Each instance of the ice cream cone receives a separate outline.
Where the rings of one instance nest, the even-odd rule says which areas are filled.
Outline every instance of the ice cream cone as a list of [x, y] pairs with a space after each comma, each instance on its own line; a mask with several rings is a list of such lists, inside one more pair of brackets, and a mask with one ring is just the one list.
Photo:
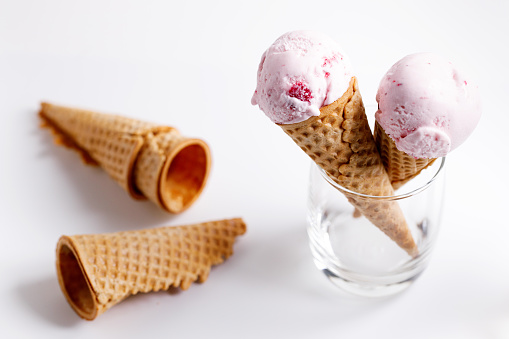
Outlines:
[[174, 227], [164, 227], [144, 230], [119, 232], [115, 233], [69, 236], [62, 236], [57, 243], [56, 264], [59, 284], [67, 300], [80, 317], [91, 320], [127, 297], [142, 292], [165, 290], [173, 287], [185, 290], [195, 281], [204, 282], [208, 277], [212, 265], [217, 265], [233, 254], [233, 245], [236, 237], [245, 233], [247, 227], [241, 218]]
[[[379, 196], [392, 196], [394, 192], [377, 150], [375, 142], [368, 123], [356, 78], [352, 77], [349, 87], [342, 97], [331, 104], [321, 108], [319, 116], [312, 117], [299, 123], [279, 125], [320, 167], [326, 171], [331, 178], [341, 186], [349, 190], [366, 195]], [[417, 248], [399, 205], [395, 201], [365, 199], [343, 191], [349, 200], [362, 214], [412, 256], [417, 255]]]
[[423, 170], [429, 166], [432, 165], [436, 158], [428, 159], [425, 158], [417, 159], [397, 149], [396, 145], [392, 139], [385, 132], [378, 122], [375, 122], [374, 135], [375, 141], [381, 157], [384, 166], [386, 170], [394, 190], [396, 190], [416, 176]]
[[170, 213], [179, 213], [191, 205], [201, 193], [207, 180], [210, 167], [210, 150], [203, 140], [184, 137], [174, 128], [145, 122], [120, 116], [104, 114], [89, 111], [42, 103], [40, 114], [45, 126], [51, 128], [56, 137], [56, 142], [75, 149], [80, 152], [85, 163], [99, 165], [134, 198], [139, 199], [147, 198]]

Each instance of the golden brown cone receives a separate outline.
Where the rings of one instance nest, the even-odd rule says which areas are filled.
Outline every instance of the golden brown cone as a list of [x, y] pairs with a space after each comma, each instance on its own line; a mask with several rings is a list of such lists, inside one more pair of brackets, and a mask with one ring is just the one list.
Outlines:
[[425, 158], [417, 159], [399, 150], [392, 138], [389, 137], [379, 123], [375, 121], [374, 136], [377, 147], [381, 156], [382, 162], [387, 172], [394, 190], [396, 190], [415, 177], [424, 169], [432, 165], [436, 158], [428, 159]]
[[[366, 195], [379, 196], [392, 196], [394, 192], [377, 150], [375, 142], [368, 123], [356, 78], [352, 77], [348, 90], [337, 100], [333, 103], [320, 109], [321, 114], [298, 123], [278, 125], [338, 184], [349, 190]], [[343, 191], [351, 203], [368, 219], [379, 228], [411, 256], [417, 255], [417, 248], [399, 205], [394, 201], [365, 199], [347, 192]]]
[[48, 127], [53, 131], [56, 143], [72, 148], [80, 152], [85, 163], [100, 166], [135, 199], [149, 199], [168, 212], [179, 213], [189, 207], [200, 195], [207, 181], [211, 160], [210, 151], [205, 141], [185, 137], [172, 127], [162, 126], [125, 117], [42, 103], [39, 114], [44, 122], [43, 126]]
[[56, 261], [58, 278], [61, 289], [72, 308], [84, 319], [91, 320], [127, 297], [135, 294], [168, 289], [172, 287], [186, 289], [195, 281], [204, 282], [208, 277], [212, 265], [217, 265], [233, 254], [233, 247], [236, 237], [245, 233], [246, 225], [241, 218], [174, 227], [165, 227], [135, 231], [129, 231], [105, 234], [62, 236], [57, 245]]

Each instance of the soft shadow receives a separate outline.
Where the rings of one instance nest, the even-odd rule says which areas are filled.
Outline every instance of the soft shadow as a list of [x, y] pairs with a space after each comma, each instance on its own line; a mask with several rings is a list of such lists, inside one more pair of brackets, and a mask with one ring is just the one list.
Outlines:
[[48, 277], [25, 284], [19, 285], [16, 289], [16, 294], [24, 305], [39, 317], [52, 324], [62, 327], [71, 327], [83, 320], [75, 313], [67, 302], [61, 291], [56, 277], [52, 278]]
[[[110, 232], [139, 229], [164, 224], [170, 224], [175, 215], [166, 212], [149, 200], [135, 200], [103, 170], [98, 166], [93, 166], [84, 164], [78, 152], [54, 143], [53, 136], [48, 128], [39, 128], [41, 119], [37, 118], [37, 125], [33, 127], [33, 133], [39, 136], [40, 151], [35, 157], [42, 158], [49, 157], [62, 168], [60, 181], [64, 184], [68, 183], [70, 187], [74, 187], [77, 199], [83, 207], [84, 211], [88, 211], [103, 220], [100, 225], [110, 227], [104, 232]], [[52, 198], [58, 200], [54, 193]]]

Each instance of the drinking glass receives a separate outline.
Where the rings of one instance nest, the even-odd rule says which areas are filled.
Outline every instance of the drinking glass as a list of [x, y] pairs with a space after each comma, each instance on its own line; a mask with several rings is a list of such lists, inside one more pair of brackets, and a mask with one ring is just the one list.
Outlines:
[[[386, 296], [398, 293], [409, 287], [428, 265], [440, 226], [443, 204], [445, 177], [445, 158], [437, 158], [434, 163], [396, 191], [394, 196], [372, 196], [360, 194], [344, 188], [335, 183], [326, 173], [313, 162], [310, 171], [308, 203], [308, 233], [311, 250], [315, 264], [334, 284], [349, 292], [364, 296]], [[418, 249], [417, 256], [411, 256], [355, 209], [348, 201], [344, 193], [355, 196], [355, 199], [367, 199], [375, 202], [394, 201], [400, 206]]]

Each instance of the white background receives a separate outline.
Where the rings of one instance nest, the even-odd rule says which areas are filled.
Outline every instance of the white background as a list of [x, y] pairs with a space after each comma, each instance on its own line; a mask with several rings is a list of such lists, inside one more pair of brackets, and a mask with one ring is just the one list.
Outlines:
[[[105, 337], [248, 338], [509, 338], [509, 279], [507, 147], [508, 48], [507, 41], [509, 6], [507, 1], [274, 1], [56, 1], [0, 1], [0, 224], [0, 338], [101, 338]], [[463, 65], [477, 80], [483, 95], [483, 116], [473, 135], [448, 157], [446, 204], [442, 230], [429, 267], [410, 289], [390, 299], [364, 299], [343, 295], [314, 267], [308, 247], [305, 226], [306, 186], [310, 160], [289, 138], [250, 103], [261, 53], [280, 35], [295, 28], [323, 30], [339, 42], [351, 57], [366, 105], [373, 105], [378, 82], [387, 69], [404, 55], [420, 51], [435, 51]], [[214, 268], [205, 284], [194, 284], [189, 290], [174, 294], [162, 292], [133, 296], [90, 322], [80, 319], [68, 305], [58, 287], [55, 270], [55, 246], [60, 235], [119, 231], [213, 220], [241, 216], [248, 223], [248, 232], [235, 243], [235, 254], [223, 264]], [[41, 100], [129, 116], [177, 127], [184, 135], [200, 137], [208, 142], [213, 152], [213, 167], [208, 184], [199, 200], [185, 213], [173, 217], [151, 203], [134, 201], [100, 169], [83, 165], [76, 153], [54, 145], [48, 131], [39, 129], [38, 107]]]

